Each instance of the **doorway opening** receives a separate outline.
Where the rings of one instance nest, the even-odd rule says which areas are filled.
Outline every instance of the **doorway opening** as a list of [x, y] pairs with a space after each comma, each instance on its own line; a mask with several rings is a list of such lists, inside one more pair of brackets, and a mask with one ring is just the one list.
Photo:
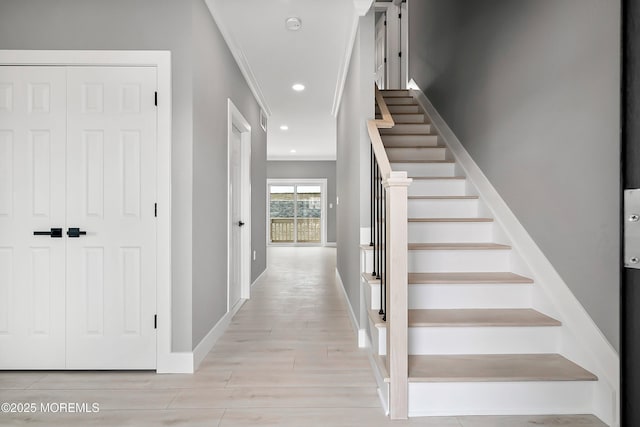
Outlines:
[[319, 180], [268, 180], [267, 191], [269, 198], [267, 217], [268, 245], [307, 245], [324, 246], [326, 242], [326, 193], [327, 179]]
[[375, 45], [374, 49], [375, 73], [375, 81], [380, 89], [406, 89], [408, 82], [408, 8], [406, 2], [401, 3], [395, 2], [374, 2], [375, 18]]

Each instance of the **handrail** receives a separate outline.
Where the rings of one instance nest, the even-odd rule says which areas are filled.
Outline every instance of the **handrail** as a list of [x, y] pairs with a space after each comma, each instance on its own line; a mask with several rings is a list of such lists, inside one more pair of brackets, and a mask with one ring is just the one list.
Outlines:
[[383, 128], [392, 128], [395, 124], [384, 99], [376, 84], [375, 87], [375, 99], [382, 115], [382, 119], [372, 119], [367, 121], [367, 127], [371, 142], [383, 179], [389, 178], [392, 170], [378, 129]]
[[380, 109], [382, 119], [375, 119], [378, 128], [391, 128], [395, 126], [395, 123], [382, 94], [376, 84], [375, 87], [375, 99], [377, 104]]

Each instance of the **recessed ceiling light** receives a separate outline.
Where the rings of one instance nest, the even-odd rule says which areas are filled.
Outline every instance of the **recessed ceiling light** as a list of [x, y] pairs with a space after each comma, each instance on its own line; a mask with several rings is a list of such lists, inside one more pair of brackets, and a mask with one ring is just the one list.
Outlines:
[[290, 153], [296, 153], [296, 151], [297, 150], [294, 149], [290, 150]]
[[283, 125], [279, 127], [281, 128], [280, 129], [284, 131], [288, 130], [289, 129], [287, 125]]
[[294, 17], [288, 17], [285, 22], [285, 26], [288, 30], [292, 31], [296, 31], [300, 29], [301, 27], [301, 22], [300, 18]]
[[305, 86], [303, 84], [297, 83], [292, 86], [292, 89], [299, 92], [299, 91], [303, 91], [305, 88]]

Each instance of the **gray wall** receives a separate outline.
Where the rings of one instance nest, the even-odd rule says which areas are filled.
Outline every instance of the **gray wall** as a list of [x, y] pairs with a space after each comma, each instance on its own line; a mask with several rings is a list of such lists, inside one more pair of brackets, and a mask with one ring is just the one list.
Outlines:
[[193, 347], [197, 345], [227, 311], [227, 207], [226, 200], [228, 192], [227, 181], [228, 169], [227, 144], [227, 99], [231, 99], [251, 126], [252, 134], [251, 152], [252, 160], [251, 180], [252, 186], [252, 245], [260, 256], [252, 265], [252, 281], [265, 269], [266, 253], [265, 191], [266, 161], [266, 135], [259, 123], [260, 109], [204, 2], [194, 0], [192, 28], [193, 34], [193, 237]]
[[620, 5], [618, 0], [493, 0], [475, 1], [453, 0], [409, 0], [410, 30], [409, 74], [426, 94], [557, 270], [614, 347], [619, 349], [619, 103]]
[[[313, 179], [322, 178], [327, 179], [327, 234], [326, 239], [327, 243], [336, 242], [336, 161], [267, 161], [267, 179]], [[333, 204], [333, 208], [329, 208], [329, 204]]]
[[[219, 135], [222, 130], [218, 129], [214, 140], [205, 134], [211, 128], [205, 122], [226, 114], [226, 96], [231, 93], [235, 103], [251, 122], [254, 133], [252, 167], [255, 181], [265, 181], [266, 161], [264, 137], [256, 118], [256, 104], [250, 102], [236, 66], [227, 51], [222, 48], [220, 39], [201, 0], [28, 0], [0, 0], [0, 49], [170, 50], [172, 57], [172, 284], [173, 351], [189, 351], [197, 345], [205, 330], [221, 316], [218, 300], [226, 300], [226, 294], [215, 294], [220, 279], [202, 280], [210, 259], [205, 263], [203, 257], [214, 255], [215, 263], [226, 263], [226, 252], [215, 246], [215, 253], [199, 254], [205, 243], [191, 224], [203, 225], [198, 208], [208, 209], [193, 195], [202, 196], [204, 181], [226, 180], [226, 170], [213, 172], [205, 170], [205, 165], [194, 154], [211, 159], [213, 151], [223, 157]], [[254, 247], [258, 252], [258, 261], [253, 263], [252, 276], [257, 277], [266, 266], [264, 218], [265, 207], [264, 184], [253, 185], [253, 199]], [[222, 71], [221, 75], [213, 79], [203, 75], [208, 70]], [[214, 215], [219, 218], [226, 206], [220, 204]], [[212, 40], [198, 40], [196, 36], [210, 36]], [[215, 276], [227, 278], [225, 269]], [[209, 99], [222, 93], [223, 99]], [[215, 49], [213, 55], [206, 52], [207, 48]], [[194, 305], [201, 298], [205, 301]], [[226, 188], [221, 194], [226, 197]]]
[[351, 305], [361, 325], [366, 318], [366, 307], [360, 307], [360, 227], [370, 227], [369, 182], [370, 144], [365, 121], [374, 117], [373, 68], [373, 11], [360, 20], [337, 118], [337, 159], [336, 163], [337, 197], [339, 202], [337, 206], [337, 267]]

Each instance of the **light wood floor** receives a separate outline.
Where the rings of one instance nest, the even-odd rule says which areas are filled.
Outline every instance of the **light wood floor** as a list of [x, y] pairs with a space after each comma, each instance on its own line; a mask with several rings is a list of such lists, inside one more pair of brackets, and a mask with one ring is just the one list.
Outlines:
[[0, 372], [0, 402], [98, 402], [101, 412], [92, 414], [0, 414], [0, 425], [83, 426], [205, 426], [209, 427], [244, 426], [365, 426], [369, 427], [414, 425], [452, 427], [515, 427], [535, 425], [554, 426], [604, 426], [592, 416], [414, 418], [407, 421], [390, 422], [382, 412], [366, 351], [357, 348], [346, 305], [335, 284], [335, 248], [282, 248], [269, 248], [269, 270], [252, 289], [252, 297], [237, 314], [229, 328], [194, 375], [158, 375], [146, 372]]

